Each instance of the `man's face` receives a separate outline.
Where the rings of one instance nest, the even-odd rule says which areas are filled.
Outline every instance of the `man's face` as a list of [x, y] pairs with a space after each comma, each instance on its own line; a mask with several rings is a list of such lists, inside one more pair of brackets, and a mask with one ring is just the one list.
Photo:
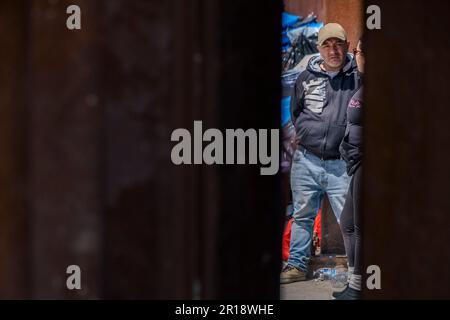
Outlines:
[[349, 43], [340, 39], [334, 38], [330, 38], [325, 41], [321, 46], [319, 44], [318, 49], [320, 54], [324, 60], [325, 67], [330, 71], [336, 71], [340, 70], [343, 66], [345, 62], [349, 46]]

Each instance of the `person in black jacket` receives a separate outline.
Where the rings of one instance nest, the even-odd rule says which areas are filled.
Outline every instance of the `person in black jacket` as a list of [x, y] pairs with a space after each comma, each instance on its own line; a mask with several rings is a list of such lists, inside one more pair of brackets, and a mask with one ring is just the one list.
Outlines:
[[[361, 298], [362, 284], [362, 225], [362, 203], [361, 199], [362, 187], [362, 168], [363, 146], [363, 90], [362, 86], [351, 99], [347, 109], [347, 126], [345, 135], [340, 147], [340, 151], [347, 164], [347, 174], [352, 177], [348, 193], [341, 217], [341, 221], [340, 225], [343, 237], [348, 260], [349, 272], [349, 283], [343, 292], [333, 292], [333, 297], [339, 300], [356, 300]], [[358, 62], [358, 66], [363, 72], [364, 58], [361, 48], [361, 42], [359, 42], [355, 55]]]
[[288, 263], [281, 273], [279, 281], [283, 284], [306, 280], [306, 276], [311, 253], [312, 231], [314, 221], [323, 198], [326, 193], [338, 223], [350, 182], [350, 178], [346, 172], [346, 164], [341, 158], [339, 146], [344, 136], [346, 128], [346, 113], [348, 104], [351, 98], [360, 86], [360, 74], [352, 55], [348, 53], [349, 44], [345, 30], [339, 24], [331, 23], [320, 29], [318, 37], [318, 49], [320, 54], [312, 57], [309, 61], [307, 69], [298, 76], [291, 99], [291, 117], [295, 127], [297, 149], [294, 154], [291, 171], [291, 186], [294, 210]]

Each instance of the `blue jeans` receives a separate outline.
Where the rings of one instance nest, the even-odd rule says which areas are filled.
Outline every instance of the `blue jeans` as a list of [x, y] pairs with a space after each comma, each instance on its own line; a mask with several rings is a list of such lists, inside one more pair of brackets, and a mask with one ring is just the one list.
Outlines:
[[291, 171], [291, 186], [293, 198], [294, 211], [293, 216], [294, 220], [291, 231], [290, 252], [288, 263], [289, 264], [307, 272], [309, 260], [311, 255], [311, 244], [312, 240], [313, 224], [325, 193], [327, 194], [330, 204], [338, 222], [340, 221], [340, 217], [348, 190], [350, 181], [350, 177], [346, 174], [346, 163], [342, 160], [322, 160], [313, 154], [303, 150], [296, 150], [293, 159]]

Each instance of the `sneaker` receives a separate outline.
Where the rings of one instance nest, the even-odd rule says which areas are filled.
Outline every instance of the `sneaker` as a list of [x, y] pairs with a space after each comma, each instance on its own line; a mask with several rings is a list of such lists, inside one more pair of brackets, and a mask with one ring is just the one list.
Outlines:
[[350, 287], [348, 287], [347, 291], [343, 294], [336, 298], [336, 300], [360, 300], [361, 298], [361, 292], [360, 290], [356, 290]]
[[348, 289], [349, 288], [348, 284], [347, 284], [344, 290], [340, 291], [335, 291], [332, 293], [332, 297], [333, 299], [337, 299], [340, 296], [344, 294], [345, 294], [345, 293]]
[[280, 277], [280, 283], [282, 284], [286, 284], [294, 282], [303, 281], [307, 280], [306, 279], [306, 272], [298, 269], [296, 267], [289, 265], [287, 265], [282, 271]]

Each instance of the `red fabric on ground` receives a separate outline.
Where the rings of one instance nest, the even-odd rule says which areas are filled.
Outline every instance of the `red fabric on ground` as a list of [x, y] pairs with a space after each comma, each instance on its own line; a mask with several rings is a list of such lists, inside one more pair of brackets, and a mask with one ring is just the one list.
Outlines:
[[319, 209], [318, 213], [315, 220], [314, 227], [314, 234], [315, 232], [318, 236], [319, 240], [319, 247], [321, 243], [321, 209]]
[[[291, 227], [293, 222], [293, 218], [291, 218], [287, 223], [283, 234], [282, 245], [282, 257], [283, 261], [287, 261], [289, 257], [290, 244], [291, 232]], [[321, 242], [321, 210], [320, 208], [317, 215], [314, 224], [314, 228], [313, 226], [314, 233], [317, 233], [319, 240], [319, 246]]]
[[291, 227], [293, 220], [293, 218], [291, 218], [286, 225], [283, 236], [282, 247], [282, 255], [283, 261], [287, 261], [289, 257], [290, 242], [291, 232]]

